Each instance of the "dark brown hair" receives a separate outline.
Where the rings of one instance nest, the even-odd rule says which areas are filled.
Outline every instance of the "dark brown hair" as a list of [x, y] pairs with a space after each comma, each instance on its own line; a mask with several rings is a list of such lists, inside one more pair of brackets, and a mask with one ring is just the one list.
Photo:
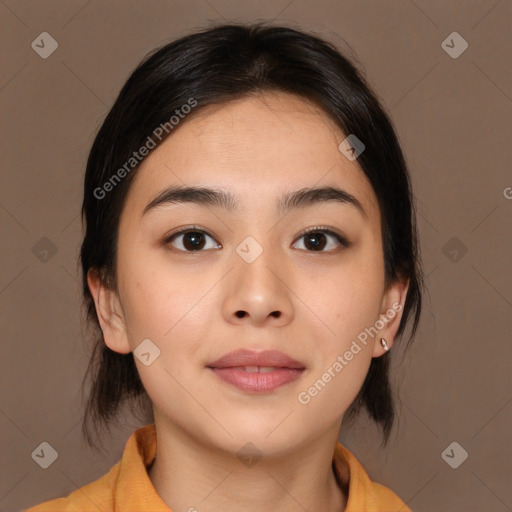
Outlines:
[[[259, 23], [251, 25], [223, 25], [192, 34], [167, 44], [148, 55], [129, 77], [95, 137], [87, 162], [82, 213], [86, 228], [80, 254], [83, 282], [83, 296], [87, 319], [94, 332], [94, 346], [82, 388], [90, 375], [92, 383], [85, 409], [82, 433], [92, 447], [93, 443], [88, 423], [92, 420], [97, 433], [100, 424], [109, 428], [124, 400], [143, 406], [148, 404], [148, 398], [138, 374], [132, 353], [122, 354], [110, 350], [104, 342], [87, 280], [89, 269], [97, 269], [105, 285], [116, 290], [116, 256], [119, 221], [126, 197], [137, 170], [137, 165], [104, 194], [97, 191], [115, 175], [150, 138], [155, 141], [154, 132], [192, 98], [198, 103], [186, 119], [191, 118], [204, 107], [223, 103], [252, 94], [268, 91], [281, 91], [298, 96], [319, 106], [337, 125], [344, 134], [354, 134], [366, 145], [357, 162], [370, 181], [378, 199], [381, 215], [385, 273], [387, 285], [401, 278], [409, 278], [409, 287], [397, 336], [401, 337], [412, 314], [413, 324], [407, 346], [414, 337], [420, 318], [423, 282], [417, 243], [415, 212], [408, 170], [391, 121], [355, 66], [332, 45], [318, 37], [290, 28]], [[364, 407], [375, 422], [380, 425], [386, 445], [395, 417], [394, 397], [389, 381], [390, 352], [373, 359], [364, 384], [344, 417], [351, 419]]]

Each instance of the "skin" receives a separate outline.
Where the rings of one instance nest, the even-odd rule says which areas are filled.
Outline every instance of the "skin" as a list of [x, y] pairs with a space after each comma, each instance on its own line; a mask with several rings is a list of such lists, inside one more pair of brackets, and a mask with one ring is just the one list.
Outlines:
[[[152, 402], [158, 439], [157, 457], [148, 475], [160, 496], [173, 510], [250, 511], [345, 510], [347, 497], [336, 481], [330, 464], [344, 415], [363, 383], [372, 358], [384, 354], [379, 338], [384, 337], [391, 349], [401, 317], [401, 310], [307, 405], [300, 404], [296, 396], [317, 381], [365, 328], [370, 327], [396, 303], [404, 305], [408, 284], [404, 279], [385, 290], [380, 215], [377, 199], [357, 161], [350, 161], [337, 149], [344, 136], [324, 112], [303, 100], [284, 93], [267, 93], [223, 104], [221, 108], [210, 107], [187, 119], [141, 163], [120, 219], [117, 292], [102, 285], [93, 269], [87, 276], [106, 343], [114, 352], [129, 353], [148, 337], [162, 352], [149, 367], [135, 359], [140, 376]], [[278, 349], [307, 366], [300, 379], [265, 394], [251, 394], [227, 384], [205, 368], [206, 364], [237, 348]], [[233, 192], [242, 207], [238, 214], [216, 207], [182, 203], [163, 206], [142, 215], [144, 208], [165, 188], [172, 184], [212, 186]], [[323, 185], [337, 186], [353, 194], [363, 204], [367, 218], [350, 205], [323, 203], [277, 216], [274, 203], [283, 192]], [[323, 224], [345, 236], [352, 244], [346, 249], [329, 234], [323, 252], [313, 251], [302, 230]], [[195, 225], [206, 232], [203, 252], [188, 252], [183, 234], [166, 245], [164, 239], [173, 229]], [[249, 265], [234, 250], [249, 235], [261, 245], [263, 253]], [[252, 467], [244, 466], [235, 455], [248, 441], [255, 445], [263, 457]]]

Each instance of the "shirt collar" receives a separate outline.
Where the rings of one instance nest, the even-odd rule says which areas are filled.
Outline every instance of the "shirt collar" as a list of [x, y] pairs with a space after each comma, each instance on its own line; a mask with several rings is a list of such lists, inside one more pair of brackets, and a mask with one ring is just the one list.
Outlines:
[[127, 442], [120, 463], [119, 474], [114, 493], [114, 510], [119, 512], [128, 510], [160, 512], [172, 512], [155, 490], [146, 469], [156, 456], [156, 433], [155, 424], [150, 424], [137, 429], [132, 433]]
[[[147, 468], [153, 461], [156, 455], [156, 429], [154, 423], [139, 428], [132, 433], [126, 444], [122, 458], [119, 463], [119, 472], [114, 491], [114, 511], [136, 510], [142, 512], [146, 510], [153, 512], [172, 512], [156, 491], [148, 475]], [[353, 512], [357, 510], [366, 510], [365, 505], [375, 500], [375, 486], [362, 466], [353, 454], [339, 442], [337, 442], [333, 454], [333, 467], [336, 473], [339, 484], [346, 488], [348, 485], [348, 500], [345, 512]]]

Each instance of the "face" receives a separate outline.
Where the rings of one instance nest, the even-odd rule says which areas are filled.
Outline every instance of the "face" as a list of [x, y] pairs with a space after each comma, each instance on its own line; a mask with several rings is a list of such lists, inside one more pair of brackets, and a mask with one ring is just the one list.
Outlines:
[[[107, 290], [92, 275], [89, 279], [106, 342], [112, 350], [122, 353], [134, 352], [138, 371], [158, 417], [199, 441], [234, 453], [249, 440], [265, 453], [283, 453], [297, 445], [339, 429], [343, 415], [361, 387], [372, 358], [384, 354], [379, 339], [384, 337], [391, 347], [401, 314], [393, 304], [404, 304], [406, 288], [398, 285], [385, 290], [380, 215], [376, 195], [356, 160], [350, 162], [337, 147], [345, 137], [324, 113], [301, 99], [282, 93], [265, 93], [202, 111], [184, 123], [143, 161], [131, 188], [121, 217], [118, 242], [118, 293]], [[226, 354], [239, 349], [280, 351], [302, 365], [300, 370], [275, 370], [257, 375], [232, 369], [230, 375], [244, 382], [267, 382], [284, 378], [280, 386], [255, 389], [229, 383], [208, 365]], [[164, 190], [170, 187], [207, 187], [233, 196], [232, 206], [188, 200], [154, 203]], [[333, 194], [285, 207], [284, 197], [299, 190], [326, 187], [336, 188], [355, 198], [355, 202], [335, 200]], [[363, 336], [377, 323], [378, 334]]]

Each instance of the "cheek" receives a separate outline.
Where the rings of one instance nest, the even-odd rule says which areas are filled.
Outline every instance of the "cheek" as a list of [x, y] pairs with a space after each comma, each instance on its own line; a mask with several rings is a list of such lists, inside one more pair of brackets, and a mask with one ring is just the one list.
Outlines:
[[366, 377], [371, 361], [375, 337], [368, 331], [379, 318], [383, 286], [383, 264], [379, 259], [377, 251], [367, 256], [360, 255], [345, 266], [316, 283], [316, 292], [310, 299], [311, 310], [319, 312], [320, 322], [313, 316], [314, 321], [310, 324], [313, 328], [312, 337], [316, 341], [315, 362], [314, 370], [310, 376], [297, 399], [299, 406], [308, 408], [308, 415], [314, 428], [317, 415], [324, 416], [324, 424], [336, 420], [350, 405], [359, 391]]
[[303, 427], [320, 433], [330, 425], [337, 424], [357, 395], [361, 388], [367, 374], [371, 359], [371, 355], [369, 349], [363, 349], [358, 354], [354, 355], [352, 360], [343, 364], [335, 359], [326, 366], [313, 378], [306, 385], [299, 393], [296, 398], [296, 410], [302, 411], [301, 415]]
[[198, 290], [204, 289], [204, 283], [197, 274], [185, 275], [175, 272], [171, 272], [163, 266], [161, 262], [151, 261], [147, 258], [141, 257], [138, 263], [135, 257], [131, 262], [124, 262], [124, 266], [120, 266], [119, 278], [124, 315], [127, 331], [132, 348], [136, 347], [143, 339], [150, 338], [162, 351], [172, 345], [178, 350], [183, 345], [192, 350], [197, 347], [183, 341], [193, 335], [194, 329], [190, 325], [201, 306], [198, 302]]
[[317, 322], [316, 316], [312, 316], [317, 332], [317, 337], [324, 340], [327, 347], [326, 351], [331, 357], [348, 347], [351, 341], [367, 328], [373, 326], [379, 317], [384, 283], [383, 264], [376, 256], [370, 254], [370, 256], [358, 255], [350, 260], [346, 265], [342, 265], [328, 273], [320, 279], [316, 278], [316, 282], [310, 281], [303, 289], [303, 294], [310, 290], [307, 304], [322, 322]]
[[[154, 406], [162, 410], [176, 424], [185, 428], [184, 418], [195, 417], [209, 425], [208, 418], [194, 400], [190, 399], [189, 392], [194, 396], [201, 396], [201, 386], [205, 384], [196, 378], [201, 361], [199, 355], [211, 322], [205, 316], [204, 306], [212, 308], [211, 304], [199, 302], [198, 290], [202, 289], [199, 284], [190, 284], [186, 278], [176, 275], [163, 277], [163, 273], [146, 268], [133, 275], [132, 279], [126, 282], [122, 295], [126, 303], [123, 307], [129, 341], [134, 353], [134, 358], [140, 378]], [[149, 353], [158, 354], [148, 366], [137, 355], [138, 345], [149, 347]], [[145, 341], [146, 345], [140, 345], [142, 341], [150, 339], [152, 345]]]

